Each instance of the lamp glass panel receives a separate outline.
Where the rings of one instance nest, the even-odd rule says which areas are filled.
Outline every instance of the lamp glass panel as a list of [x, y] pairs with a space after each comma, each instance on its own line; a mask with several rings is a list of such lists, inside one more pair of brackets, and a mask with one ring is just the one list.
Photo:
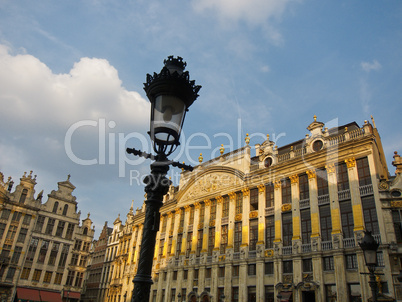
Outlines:
[[153, 126], [151, 123], [151, 131], [153, 131], [155, 140], [160, 142], [164, 142], [167, 144], [172, 144], [179, 139], [182, 124], [186, 107], [184, 103], [181, 99], [174, 96], [166, 95], [161, 95], [155, 98], [153, 121]]
[[377, 264], [377, 255], [376, 250], [364, 250], [364, 254], [365, 260], [367, 266], [376, 266]]

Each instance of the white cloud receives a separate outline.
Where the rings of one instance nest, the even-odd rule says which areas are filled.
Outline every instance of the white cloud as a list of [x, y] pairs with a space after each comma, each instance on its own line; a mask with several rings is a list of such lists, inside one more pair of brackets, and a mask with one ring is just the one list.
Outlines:
[[382, 66], [377, 60], [373, 60], [373, 62], [361, 62], [361, 67], [365, 72], [369, 72], [373, 70], [376, 71], [380, 70], [382, 67]]
[[265, 66], [261, 66], [261, 70], [263, 73], [267, 73], [270, 72], [270, 67], [267, 65], [263, 65]]

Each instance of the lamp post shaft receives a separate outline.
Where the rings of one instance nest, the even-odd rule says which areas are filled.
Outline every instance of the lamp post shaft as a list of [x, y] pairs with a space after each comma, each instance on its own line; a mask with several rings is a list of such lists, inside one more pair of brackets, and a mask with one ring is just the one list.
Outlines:
[[370, 272], [369, 276], [370, 282], [369, 280], [369, 285], [371, 289], [372, 293], [373, 302], [377, 302], [378, 292], [378, 288], [374, 271], [374, 267], [370, 268], [369, 267], [369, 272]]
[[163, 159], [151, 164], [151, 175], [147, 176], [144, 180], [146, 184], [145, 191], [147, 193], [146, 210], [143, 231], [141, 245], [140, 255], [137, 273], [133, 281], [134, 282], [134, 286], [132, 302], [145, 302], [149, 301], [151, 284], [153, 284], [152, 277], [152, 267], [157, 233], [159, 229], [160, 217], [160, 213], [159, 211], [163, 203], [163, 197], [167, 192], [171, 182], [165, 177], [169, 169], [168, 165], [162, 163]]

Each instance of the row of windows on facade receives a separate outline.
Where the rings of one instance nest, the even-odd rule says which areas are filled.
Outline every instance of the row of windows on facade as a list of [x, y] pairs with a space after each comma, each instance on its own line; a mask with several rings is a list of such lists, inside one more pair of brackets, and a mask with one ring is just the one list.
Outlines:
[[[69, 270], [68, 273], [65, 285], [79, 287], [83, 286], [82, 285], [84, 274], [83, 272]], [[28, 267], [24, 267], [21, 274], [21, 280], [29, 280], [30, 277], [32, 282], [41, 282], [41, 277], [44, 270], [38, 269], [34, 269], [31, 277], [32, 269]], [[64, 273], [50, 271], [46, 270], [44, 273], [42, 283], [52, 283], [57, 285], [61, 284], [63, 277]], [[52, 281], [53, 275], [54, 277]]]
[[[366, 229], [373, 232], [373, 234], [379, 234], [379, 228], [374, 196], [370, 195], [361, 198], [362, 203], [364, 220]], [[351, 200], [345, 200], [340, 202], [340, 209], [342, 226], [342, 230], [344, 238], [354, 238], [354, 225], [353, 212]], [[332, 229], [331, 210], [329, 204], [319, 206], [320, 227], [321, 231], [320, 235], [323, 242], [332, 241]], [[292, 246], [293, 228], [292, 211], [282, 213], [282, 242], [283, 246]], [[303, 245], [311, 243], [311, 217], [310, 208], [300, 210], [301, 236]], [[270, 215], [265, 218], [265, 248], [272, 248], [275, 237], [275, 224], [274, 215]], [[256, 250], [258, 239], [258, 219], [249, 219], [249, 250], [252, 251]], [[242, 220], [234, 223], [234, 252], [239, 252], [242, 241]], [[221, 232], [220, 253], [224, 254], [228, 244], [228, 225], [221, 225]], [[208, 255], [212, 255], [212, 252], [215, 246], [215, 227], [208, 228]], [[204, 229], [197, 230], [197, 240], [196, 253], [199, 257], [203, 244], [203, 237]], [[186, 253], [188, 257], [191, 250], [193, 237], [193, 232], [187, 232], [187, 240]], [[183, 234], [177, 234], [176, 256], [180, 255], [182, 248]], [[163, 254], [165, 239], [161, 239], [159, 243], [159, 257], [161, 258]], [[168, 252], [172, 249], [173, 235], [168, 238]]]
[[[349, 301], [361, 301], [362, 298], [361, 287], [359, 283], [347, 283]], [[170, 302], [182, 302], [187, 301], [187, 288], [182, 288], [180, 292], [180, 299], [178, 296], [179, 291], [175, 288], [170, 289]], [[325, 291], [326, 301], [336, 301], [337, 295], [337, 290], [335, 284], [325, 284]], [[264, 300], [260, 302], [275, 302], [276, 300], [274, 293], [274, 286], [270, 285], [264, 285]], [[247, 301], [256, 301], [257, 291], [256, 286], [247, 286]], [[231, 289], [231, 296], [224, 299], [234, 302], [239, 302], [239, 287], [233, 286]], [[217, 287], [218, 293], [217, 297], [221, 297], [224, 293], [224, 287]], [[152, 296], [152, 301], [157, 302], [157, 290], [154, 290]], [[165, 289], [162, 289], [161, 297], [161, 301], [165, 301], [166, 291]], [[388, 293], [387, 286], [386, 284], [382, 284], [382, 292]], [[191, 290], [197, 294], [198, 289], [199, 288], [195, 287]], [[207, 286], [204, 290], [208, 293], [212, 290]], [[113, 301], [120, 301], [118, 298]]]

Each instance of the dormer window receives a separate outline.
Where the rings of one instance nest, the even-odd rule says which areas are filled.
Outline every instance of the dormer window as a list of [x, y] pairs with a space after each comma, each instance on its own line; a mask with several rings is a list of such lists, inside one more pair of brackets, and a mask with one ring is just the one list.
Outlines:
[[314, 141], [314, 142], [312, 146], [314, 152], [316, 152], [320, 151], [323, 147], [323, 141], [321, 140], [318, 140]]
[[23, 189], [20, 197], [19, 203], [20, 203], [24, 204], [27, 196], [28, 191], [27, 189]]
[[271, 166], [273, 162], [273, 161], [272, 157], [268, 157], [266, 158], [265, 158], [264, 162], [264, 166], [267, 168]]
[[54, 204], [52, 212], [55, 213], [57, 213], [57, 211], [59, 203], [56, 201]]

